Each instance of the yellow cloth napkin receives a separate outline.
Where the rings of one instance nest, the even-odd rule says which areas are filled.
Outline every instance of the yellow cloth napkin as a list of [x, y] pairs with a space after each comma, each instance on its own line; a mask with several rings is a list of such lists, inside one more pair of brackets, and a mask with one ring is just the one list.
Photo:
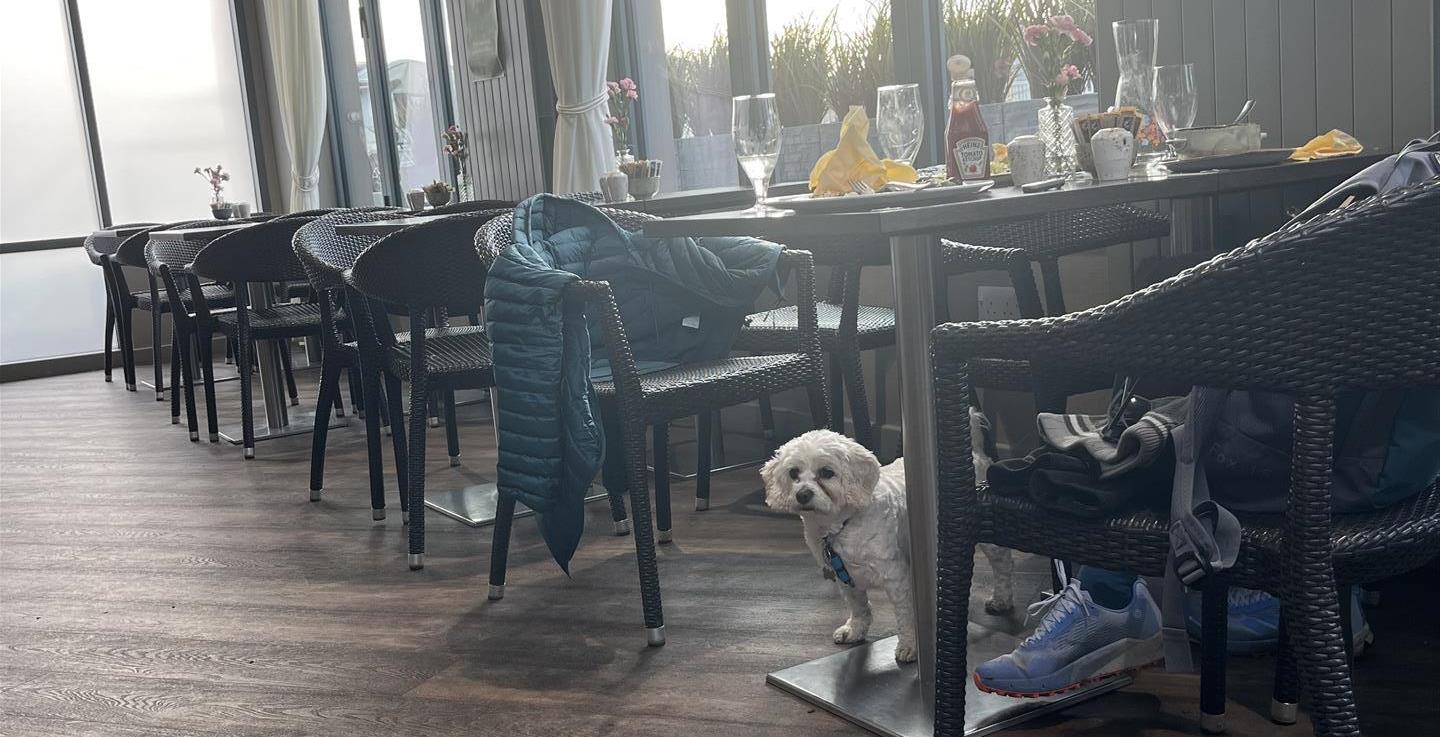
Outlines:
[[902, 162], [879, 159], [867, 141], [869, 121], [863, 107], [853, 106], [843, 120], [837, 147], [821, 156], [812, 169], [809, 180], [810, 190], [817, 195], [849, 194], [852, 190], [852, 182], [863, 181], [878, 190], [889, 181], [915, 182], [918, 174], [913, 167]]
[[1360, 153], [1364, 147], [1352, 136], [1338, 129], [1332, 129], [1327, 133], [1317, 136], [1296, 150], [1291, 156], [1292, 160], [1302, 161]]

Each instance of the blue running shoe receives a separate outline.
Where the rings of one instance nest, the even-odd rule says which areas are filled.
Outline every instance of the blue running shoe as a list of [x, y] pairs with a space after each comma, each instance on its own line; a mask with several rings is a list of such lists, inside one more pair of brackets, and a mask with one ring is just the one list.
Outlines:
[[[1234, 655], [1256, 655], [1274, 651], [1278, 646], [1278, 627], [1280, 604], [1279, 599], [1263, 591], [1234, 587], [1228, 591], [1228, 618], [1227, 653]], [[1358, 657], [1374, 640], [1374, 635], [1365, 618], [1361, 602], [1360, 587], [1353, 587], [1350, 601], [1353, 631], [1352, 650]], [[1201, 599], [1197, 593], [1187, 597], [1186, 616], [1188, 633], [1192, 641], [1198, 643], [1200, 639]]]
[[1163, 659], [1160, 611], [1142, 580], [1137, 579], [1132, 588], [1131, 602], [1127, 608], [1114, 610], [1099, 606], [1075, 579], [1061, 591], [1030, 607], [1031, 615], [1044, 612], [1034, 632], [1010, 653], [984, 663], [976, 669], [974, 681], [982, 691], [1016, 697], [1037, 697], [1070, 691], [1087, 684], [1155, 663]]

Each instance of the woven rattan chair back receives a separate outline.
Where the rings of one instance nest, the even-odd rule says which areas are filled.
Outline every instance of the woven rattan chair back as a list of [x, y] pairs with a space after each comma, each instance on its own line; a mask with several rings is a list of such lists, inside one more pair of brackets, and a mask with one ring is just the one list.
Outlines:
[[229, 232], [211, 241], [194, 258], [194, 272], [203, 277], [233, 283], [293, 281], [306, 279], [306, 275], [295, 254], [292, 244], [294, 234], [313, 218], [301, 217], [287, 217], [274, 219]]
[[[120, 242], [111, 242], [106, 246], [100, 246], [94, 233], [85, 237], [82, 245], [93, 264], [100, 265], [103, 257], [114, 254], [119, 248]], [[149, 229], [159, 224], [151, 222], [121, 223], [111, 227], [118, 229], [122, 228], [141, 227]]]
[[508, 219], [509, 209], [476, 212], [452, 216], [409, 227], [384, 237], [371, 246], [357, 259], [351, 272], [351, 285], [369, 298], [407, 307], [411, 312], [442, 308], [454, 314], [471, 314], [483, 309], [484, 285], [489, 266], [479, 256], [474, 245], [476, 231], [494, 218]]
[[367, 248], [380, 238], [376, 236], [339, 234], [335, 226], [395, 218], [406, 211], [397, 208], [373, 207], [338, 211], [308, 222], [297, 231], [292, 241], [292, 247], [311, 284], [317, 290], [344, 287], [344, 272], [353, 266], [356, 259]]

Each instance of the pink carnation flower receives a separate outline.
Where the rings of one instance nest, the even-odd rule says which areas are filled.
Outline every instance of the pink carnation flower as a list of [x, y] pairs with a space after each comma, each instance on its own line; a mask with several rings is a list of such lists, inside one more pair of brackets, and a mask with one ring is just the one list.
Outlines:
[[1023, 30], [1023, 37], [1026, 44], [1030, 46], [1035, 46], [1042, 37], [1049, 33], [1050, 29], [1046, 26], [1037, 24], [1028, 26]]
[[627, 91], [634, 91], [638, 89], [634, 81], [630, 78], [624, 78], [618, 81], [618, 87]]
[[1084, 30], [1077, 27], [1067, 33], [1073, 41], [1083, 46], [1090, 46], [1094, 40]]
[[609, 94], [613, 96], [620, 92], [620, 85], [616, 82], [611, 81], [607, 81], [606, 86]]
[[638, 91], [634, 89], [630, 89], [625, 92], [627, 99], [634, 100], [638, 99]]
[[1077, 27], [1071, 15], [1057, 15], [1050, 18], [1050, 22], [1057, 30], [1068, 33], [1077, 29]]
[[1067, 64], [1062, 67], [1055, 80], [1056, 85], [1067, 85], [1069, 82], [1080, 78], [1080, 73], [1075, 64]]

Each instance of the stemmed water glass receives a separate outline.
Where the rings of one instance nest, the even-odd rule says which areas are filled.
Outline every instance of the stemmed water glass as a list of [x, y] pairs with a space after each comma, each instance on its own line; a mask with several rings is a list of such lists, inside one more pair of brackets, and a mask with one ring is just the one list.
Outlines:
[[750, 180], [755, 192], [756, 204], [749, 212], [757, 214], [767, 213], [768, 209], [765, 204], [768, 181], [777, 163], [781, 139], [781, 125], [774, 92], [765, 94], [737, 96], [733, 98], [733, 136], [736, 153], [741, 167]]
[[1177, 156], [1173, 145], [1167, 142], [1173, 138], [1174, 131], [1193, 126], [1197, 111], [1197, 94], [1195, 82], [1194, 64], [1186, 64], [1155, 66], [1152, 75], [1152, 112], [1167, 140], [1166, 160], [1174, 160]]
[[877, 89], [877, 126], [878, 138], [886, 158], [912, 165], [922, 142], [924, 114], [919, 101], [919, 84], [913, 83], [882, 86]]

